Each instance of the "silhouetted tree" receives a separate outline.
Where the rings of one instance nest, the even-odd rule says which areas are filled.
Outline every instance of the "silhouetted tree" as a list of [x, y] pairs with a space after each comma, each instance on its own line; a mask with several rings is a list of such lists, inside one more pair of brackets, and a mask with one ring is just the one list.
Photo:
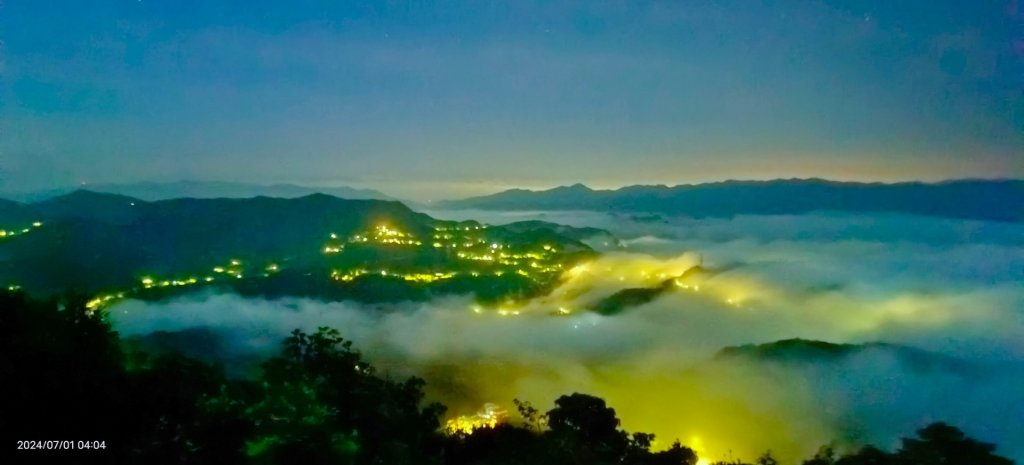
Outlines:
[[[215, 418], [208, 415], [203, 406], [203, 399], [220, 391], [225, 381], [220, 370], [207, 364], [175, 356], [140, 356], [132, 370], [127, 369], [118, 336], [111, 328], [102, 311], [91, 311], [81, 296], [69, 295], [60, 300], [34, 301], [19, 293], [0, 292], [0, 378], [8, 380], [6, 394], [0, 397], [0, 431], [17, 432], [18, 438], [84, 440], [104, 441], [106, 448], [78, 457], [79, 463], [209, 463], [230, 464], [242, 461], [241, 447], [244, 430], [237, 416]], [[52, 463], [53, 455], [44, 458]]]
[[748, 463], [738, 459], [731, 459], [714, 462], [712, 465], [777, 465], [778, 463], [770, 451], [767, 451], [757, 458], [753, 464]]
[[995, 445], [974, 440], [965, 436], [961, 430], [952, 426], [940, 422], [929, 425], [917, 432], [918, 438], [903, 438], [901, 448], [896, 454], [901, 464], [916, 465], [937, 465], [960, 464], [983, 465], [1012, 465], [1012, 460], [993, 454]]
[[756, 465], [778, 465], [778, 461], [773, 456], [770, 450], [764, 453], [760, 456], [758, 458], [755, 462]]
[[698, 458], [696, 452], [689, 448], [681, 445], [677, 439], [669, 449], [659, 452], [649, 453], [648, 457], [644, 459], [643, 463], [649, 465], [696, 465]]
[[547, 425], [548, 420], [546, 415], [541, 413], [530, 402], [517, 399], [513, 399], [513, 403], [516, 407], [525, 424], [528, 428], [538, 432], [542, 431]]
[[627, 434], [619, 429], [620, 422], [614, 409], [607, 407], [604, 400], [590, 395], [576, 393], [559, 397], [555, 402], [556, 407], [547, 412], [549, 434], [558, 449], [569, 463], [593, 464], [602, 463], [615, 463], [625, 455], [629, 443]]
[[309, 334], [296, 330], [285, 340], [281, 356], [270, 359], [264, 365], [264, 375], [259, 381], [260, 395], [248, 414], [256, 428], [256, 437], [250, 441], [250, 453], [276, 463], [301, 459], [306, 463], [424, 463], [430, 460], [428, 448], [438, 443], [439, 416], [444, 408], [438, 404], [423, 405], [423, 381], [417, 378], [396, 382], [375, 376], [372, 368], [335, 329], [319, 328], [316, 333]]
[[803, 465], [833, 465], [836, 460], [836, 454], [834, 448], [831, 446], [821, 446], [814, 457], [803, 462]]
[[872, 446], [868, 446], [861, 449], [856, 453], [838, 458], [835, 462], [838, 465], [892, 465], [897, 464], [893, 455]]
[[888, 453], [871, 446], [864, 447], [855, 453], [836, 458], [831, 448], [824, 448], [812, 459], [804, 462], [805, 465], [821, 465], [825, 464], [846, 465], [957, 465], [961, 464], [982, 465], [1013, 465], [1012, 460], [993, 454], [996, 446], [969, 438], [958, 428], [940, 422], [932, 424], [917, 431], [917, 438], [904, 438], [900, 449], [895, 453]]

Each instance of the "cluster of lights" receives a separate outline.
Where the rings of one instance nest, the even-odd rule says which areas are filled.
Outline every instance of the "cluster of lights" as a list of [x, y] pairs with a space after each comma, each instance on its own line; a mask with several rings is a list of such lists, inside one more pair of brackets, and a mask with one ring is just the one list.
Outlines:
[[700, 290], [700, 286], [698, 285], [693, 285], [687, 284], [683, 282], [678, 279], [675, 279], [675, 284], [679, 287], [685, 290], [689, 290], [695, 292], [699, 292]]
[[[511, 268], [526, 265], [534, 272], [543, 274], [558, 273], [562, 272], [562, 263], [554, 262], [558, 249], [554, 246], [546, 244], [536, 251], [513, 251], [509, 245], [496, 242], [487, 241], [484, 237], [464, 236], [449, 233], [445, 231], [474, 231], [487, 228], [485, 226], [470, 226], [453, 228], [437, 227], [434, 231], [443, 233], [433, 235], [434, 239], [438, 239], [446, 242], [437, 241], [432, 244], [436, 248], [462, 249], [455, 253], [457, 259], [482, 263], [486, 265], [493, 264]], [[531, 272], [523, 268], [518, 268], [515, 273], [527, 277], [531, 277]], [[500, 271], [493, 274], [500, 276], [505, 272]]]
[[337, 233], [330, 233], [331, 242], [327, 243], [322, 250], [324, 254], [339, 254], [345, 250], [346, 245], [351, 244], [367, 244], [372, 243], [386, 245], [400, 245], [423, 246], [422, 242], [418, 240], [411, 234], [390, 227], [384, 224], [376, 226], [371, 232], [362, 234], [357, 234], [350, 237], [347, 243], [342, 243]]
[[331, 275], [333, 279], [346, 282], [349, 282], [360, 276], [368, 273], [368, 271], [363, 269], [356, 269], [343, 274], [337, 271], [333, 271]]
[[44, 223], [37, 221], [32, 223], [31, 227], [27, 227], [19, 229], [7, 230], [9, 229], [0, 229], [0, 238], [5, 238], [12, 237], [29, 233], [36, 228], [41, 228]]
[[428, 283], [450, 279], [456, 276], [459, 273], [453, 272], [415, 273], [400, 273], [383, 269], [372, 272], [365, 269], [354, 269], [343, 273], [336, 270], [332, 272], [331, 277], [337, 281], [350, 282], [361, 276], [371, 274], [376, 274], [385, 277], [391, 277], [411, 282]]
[[472, 225], [470, 226], [459, 226], [445, 227], [443, 226], [439, 227], [435, 227], [434, 230], [443, 232], [446, 231], [472, 231], [476, 230], [487, 229], [489, 225]]
[[144, 289], [148, 289], [160, 287], [177, 287], [188, 286], [206, 282], [212, 282], [215, 278], [211, 276], [208, 276], [201, 279], [194, 277], [181, 279], [165, 280], [156, 280], [153, 278], [148, 276], [141, 278], [141, 284]]
[[[151, 276], [142, 277], [140, 281], [142, 289], [184, 287], [214, 282], [218, 277], [214, 275], [200, 278], [193, 276], [187, 278], [165, 279], [158, 279]], [[221, 274], [238, 279], [243, 279], [242, 261], [233, 258], [227, 267], [217, 266], [213, 268], [214, 273]], [[90, 310], [95, 310], [114, 301], [125, 297], [125, 291], [99, 296], [87, 302], [86, 306]], [[275, 263], [269, 263], [264, 269], [263, 277], [279, 271], [280, 267]]]
[[[384, 223], [375, 227], [372, 233], [372, 242], [383, 244], [408, 245], [421, 246], [422, 242], [416, 239], [410, 234], [397, 229], [391, 228]], [[353, 242], [367, 242], [371, 240], [366, 235], [357, 235], [352, 239], [357, 239]]]
[[[431, 244], [434, 248], [462, 248], [456, 255], [461, 260], [473, 261], [490, 268], [480, 271], [462, 271], [475, 278], [486, 274], [500, 277], [511, 272], [534, 280], [534, 274], [558, 273], [562, 271], [562, 263], [553, 262], [559, 249], [550, 245], [542, 245], [538, 250], [524, 251], [513, 251], [508, 245], [487, 240], [480, 234], [487, 229], [488, 225], [469, 225], [465, 226], [440, 226], [434, 228], [436, 241]], [[213, 282], [225, 278], [242, 279], [250, 273], [261, 273], [265, 278], [280, 270], [279, 265], [271, 263], [260, 269], [246, 268], [240, 259], [232, 259], [226, 264], [212, 267], [212, 274], [200, 278], [195, 275], [185, 278], [168, 279], [148, 276], [141, 278], [141, 289], [184, 287]], [[346, 242], [335, 233], [330, 233], [331, 241], [322, 249], [325, 254], [338, 254], [345, 250], [346, 245], [370, 243], [378, 244], [422, 246], [423, 243], [407, 232], [380, 224], [367, 233], [354, 235]], [[331, 272], [332, 279], [344, 282], [351, 282], [364, 275], [377, 274], [414, 283], [434, 283], [459, 276], [459, 271], [442, 270], [438, 271], [395, 272], [384, 269], [373, 271], [365, 269], [339, 270]], [[119, 293], [97, 297], [90, 302], [90, 308], [97, 308], [123, 295]], [[497, 314], [502, 316], [519, 315], [518, 310], [498, 310]], [[17, 234], [9, 231], [0, 231], [0, 236]], [[42, 227], [42, 222], [35, 222], [32, 227]]]
[[86, 303], [86, 308], [91, 311], [94, 311], [102, 306], [109, 304], [110, 302], [118, 299], [122, 299], [125, 297], [125, 293], [122, 292], [114, 294], [108, 294], [103, 296], [97, 297], [91, 300]]
[[[499, 308], [493, 311], [493, 314], [503, 317], [517, 316], [521, 315], [521, 311], [516, 309], [503, 308]], [[485, 309], [479, 305], [474, 305], [470, 307], [473, 313], [480, 315], [490, 311]], [[505, 306], [514, 306], [516, 302], [509, 300], [505, 302]], [[558, 313], [564, 315], [569, 313]]]
[[405, 240], [397, 238], [382, 238], [377, 241], [378, 243], [385, 244], [410, 245], [414, 245], [419, 246], [423, 243], [419, 241], [409, 240]]
[[[191, 276], [186, 278], [162, 279], [146, 276], [140, 278], [141, 289], [186, 287], [201, 284], [207, 284], [216, 281], [219, 275], [242, 280], [244, 269], [242, 261], [238, 259], [231, 259], [226, 266], [216, 266], [212, 269], [215, 274], [202, 277]], [[86, 305], [89, 310], [95, 310], [114, 301], [125, 297], [126, 291], [112, 294], [103, 295], [90, 300]], [[277, 263], [269, 263], [263, 269], [262, 276], [267, 277], [281, 270]]]
[[472, 434], [476, 430], [493, 428], [505, 420], [507, 413], [499, 408], [496, 404], [489, 403], [484, 405], [483, 409], [472, 415], [462, 416], [450, 419], [446, 421], [444, 430], [446, 434], [453, 435], [467, 435]]
[[[488, 242], [485, 237], [466, 234], [464, 232], [477, 231], [488, 228], [485, 224], [481, 226], [447, 227], [435, 227], [432, 237], [435, 241], [432, 246], [439, 248], [443, 247], [452, 248], [472, 248], [486, 246]], [[489, 249], [496, 250], [506, 247], [502, 244], [492, 242]]]
[[[232, 259], [227, 266], [215, 266], [213, 269], [214, 273], [235, 277], [237, 279], [242, 279], [247, 271], [241, 260], [237, 259]], [[262, 269], [264, 277], [269, 276], [269, 274], [278, 272], [280, 268], [276, 263], [269, 263]], [[207, 279], [207, 281], [212, 281], [212, 279]]]
[[[734, 294], [734, 295], [724, 298], [724, 304], [735, 307], [741, 307], [746, 299], [745, 297], [739, 296]], [[696, 284], [688, 284], [676, 279], [675, 282], [676, 286], [684, 290], [697, 293], [697, 292], [701, 292], [701, 286]]]
[[429, 283], [441, 280], [449, 279], [455, 276], [458, 273], [452, 272], [445, 273], [437, 272], [432, 274], [422, 273], [409, 274], [401, 275], [403, 279], [407, 281]]
[[[479, 233], [487, 229], [487, 225], [470, 225], [466, 226], [434, 226], [433, 242], [428, 245], [438, 249], [460, 249], [454, 254], [457, 259], [479, 263], [489, 270], [467, 272], [469, 276], [478, 277], [485, 274], [499, 277], [509, 272], [532, 279], [537, 279], [532, 274], [552, 274], [561, 272], [563, 265], [555, 261], [558, 250], [555, 246], [545, 244], [537, 250], [525, 251], [514, 251], [506, 244], [488, 240]], [[420, 246], [424, 244], [411, 234], [382, 224], [367, 233], [353, 235], [348, 241], [342, 244], [337, 233], [330, 233], [330, 241], [323, 248], [324, 254], [338, 254], [345, 250], [346, 245], [357, 244], [387, 244]], [[399, 278], [412, 282], [430, 283], [451, 278], [458, 275], [457, 271], [435, 272], [397, 273], [386, 270], [377, 270], [374, 274]], [[334, 280], [349, 282], [372, 272], [364, 269], [354, 269], [345, 271], [334, 271], [331, 276]]]

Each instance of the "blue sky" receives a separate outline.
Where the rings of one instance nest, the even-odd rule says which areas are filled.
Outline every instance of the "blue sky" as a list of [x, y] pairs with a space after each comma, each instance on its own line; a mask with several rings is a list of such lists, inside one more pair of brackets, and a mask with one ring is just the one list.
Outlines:
[[327, 2], [98, 0], [93, 2], [5, 0], [0, 11], [0, 190], [38, 189], [70, 184], [191, 179], [370, 186], [401, 196], [436, 198], [489, 192], [508, 187], [542, 187], [579, 182], [595, 186], [814, 176], [843, 179], [883, 180], [1024, 176], [1024, 5], [1005, 0], [691, 1]]

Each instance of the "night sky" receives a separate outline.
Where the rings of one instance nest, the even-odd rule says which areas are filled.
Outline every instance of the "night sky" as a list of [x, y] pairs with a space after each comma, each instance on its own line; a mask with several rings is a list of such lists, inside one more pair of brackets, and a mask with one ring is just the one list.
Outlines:
[[0, 191], [31, 190], [78, 184], [191, 179], [372, 187], [400, 197], [443, 198], [491, 192], [510, 187], [538, 188], [580, 182], [597, 187], [810, 176], [859, 180], [931, 180], [966, 177], [1024, 177], [1024, 2], [1006, 0], [688, 1], [508, 1], [380, 2], [314, 1], [0, 0]]

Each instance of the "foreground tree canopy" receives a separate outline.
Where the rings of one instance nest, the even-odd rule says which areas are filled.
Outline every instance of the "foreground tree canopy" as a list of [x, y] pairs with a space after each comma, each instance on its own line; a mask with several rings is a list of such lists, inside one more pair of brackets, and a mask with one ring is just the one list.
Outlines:
[[[8, 388], [0, 400], [0, 428], [9, 444], [3, 454], [15, 454], [6, 463], [71, 461], [75, 463], [178, 464], [464, 464], [468, 465], [563, 464], [693, 465], [699, 460], [694, 451], [676, 442], [664, 451], [652, 451], [653, 434], [624, 432], [614, 410], [598, 397], [577, 393], [557, 398], [554, 408], [544, 414], [527, 402], [515, 401], [523, 421], [519, 426], [507, 423], [455, 434], [443, 434], [440, 423], [445, 407], [425, 400], [423, 379], [394, 380], [379, 375], [335, 329], [322, 328], [310, 335], [297, 330], [285, 339], [280, 354], [264, 362], [260, 374], [250, 379], [227, 378], [221, 367], [174, 354], [153, 355], [126, 348], [100, 312], [88, 311], [85, 299], [70, 297], [60, 301], [35, 301], [16, 291], [0, 293], [0, 375]], [[870, 447], [842, 456], [827, 446], [803, 465], [1008, 465], [1014, 462], [994, 454], [995, 446], [968, 438], [955, 427], [937, 422], [918, 431], [916, 438], [905, 438], [897, 451], [889, 452]], [[104, 449], [81, 451], [12, 450], [15, 440], [70, 440], [104, 441]], [[778, 463], [768, 452], [753, 463], [761, 465]], [[742, 465], [746, 462], [734, 461], [722, 465]]]

